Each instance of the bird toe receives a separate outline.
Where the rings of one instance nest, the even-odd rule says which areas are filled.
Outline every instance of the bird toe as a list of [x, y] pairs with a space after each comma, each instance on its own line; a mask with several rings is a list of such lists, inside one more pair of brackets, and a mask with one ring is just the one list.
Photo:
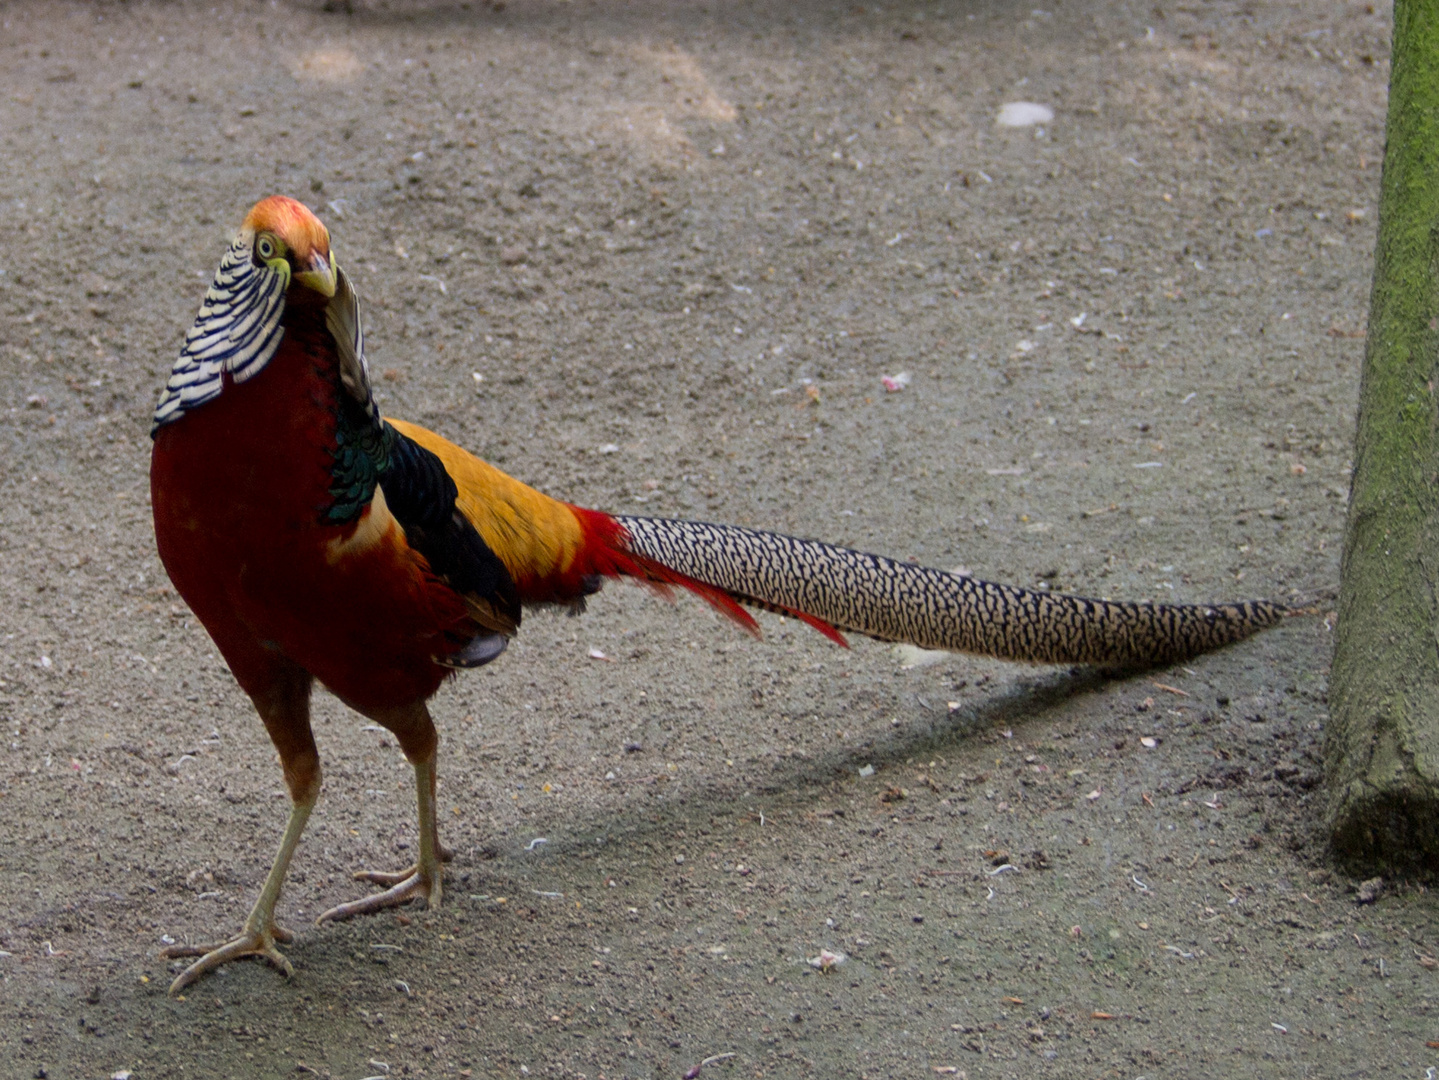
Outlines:
[[[442, 888], [438, 876], [432, 878], [415, 870], [383, 892], [336, 906], [322, 913], [316, 921], [318, 925], [333, 921], [338, 921], [395, 907], [418, 900], [423, 901], [426, 907], [438, 907]], [[356, 874], [356, 877], [382, 884], [399, 875], [374, 872]]]

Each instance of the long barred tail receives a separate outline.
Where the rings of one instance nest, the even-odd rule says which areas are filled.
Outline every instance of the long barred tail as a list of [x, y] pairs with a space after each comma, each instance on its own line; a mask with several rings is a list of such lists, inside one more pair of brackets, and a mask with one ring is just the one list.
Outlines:
[[932, 649], [960, 651], [1019, 661], [1139, 666], [1168, 664], [1241, 640], [1281, 620], [1285, 607], [1264, 600], [1215, 605], [1130, 603], [1096, 600], [996, 584], [821, 543], [758, 530], [678, 520], [619, 516], [631, 554], [710, 586], [742, 602], [804, 616], [841, 630]]

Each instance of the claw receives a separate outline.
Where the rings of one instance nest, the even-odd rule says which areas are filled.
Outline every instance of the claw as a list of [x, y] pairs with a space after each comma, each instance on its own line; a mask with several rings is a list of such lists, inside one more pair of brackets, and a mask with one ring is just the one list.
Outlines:
[[231, 960], [249, 956], [256, 956], [264, 960], [288, 977], [293, 977], [293, 966], [275, 947], [275, 942], [286, 943], [294, 940], [294, 934], [277, 926], [272, 925], [265, 930], [247, 931], [228, 943], [208, 949], [200, 947], [176, 945], [162, 950], [160, 955], [163, 960], [195, 956], [200, 957], [176, 977], [168, 990], [171, 995], [177, 994], [204, 974], [217, 969]]

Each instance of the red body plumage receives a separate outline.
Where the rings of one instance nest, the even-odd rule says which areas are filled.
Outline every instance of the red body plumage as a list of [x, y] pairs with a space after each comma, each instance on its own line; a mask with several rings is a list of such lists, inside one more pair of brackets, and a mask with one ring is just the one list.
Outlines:
[[242, 686], [252, 694], [263, 691], [277, 652], [302, 666], [344, 700], [363, 710], [393, 707], [429, 698], [449, 671], [431, 659], [450, 650], [444, 633], [461, 629], [467, 622], [466, 606], [454, 592], [433, 577], [392, 520], [372, 521], [383, 509], [369, 508], [358, 523], [342, 526], [323, 524], [335, 441], [336, 387], [334, 350], [320, 317], [296, 310], [278, 353], [254, 379], [229, 386], [200, 412], [163, 427], [156, 434], [152, 467], [152, 494], [157, 545], [171, 579], [216, 642]]

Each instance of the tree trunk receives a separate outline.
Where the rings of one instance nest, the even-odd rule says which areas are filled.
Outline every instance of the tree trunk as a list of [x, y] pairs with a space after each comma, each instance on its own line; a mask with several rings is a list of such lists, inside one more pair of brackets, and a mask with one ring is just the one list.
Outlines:
[[1336, 857], [1358, 869], [1439, 870], [1439, 554], [1439, 285], [1439, 0], [1395, 0], [1391, 80], [1378, 223], [1378, 238], [1360, 401], [1351, 501], [1346, 531], [1330, 697], [1331, 716], [1325, 742], [1330, 838]]

